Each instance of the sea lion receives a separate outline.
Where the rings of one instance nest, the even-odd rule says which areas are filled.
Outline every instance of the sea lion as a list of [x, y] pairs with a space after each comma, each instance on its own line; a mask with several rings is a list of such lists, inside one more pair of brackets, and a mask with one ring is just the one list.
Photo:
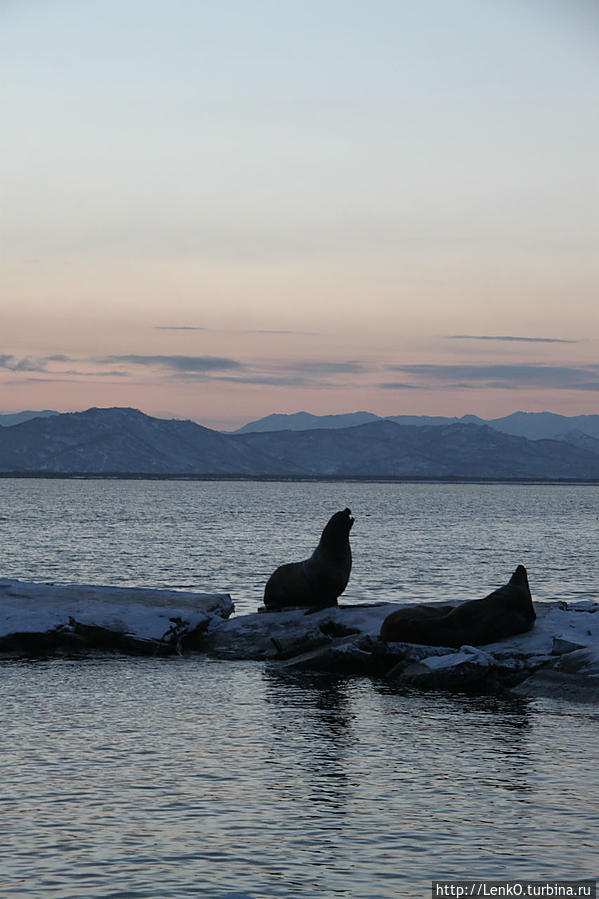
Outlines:
[[347, 508], [334, 514], [325, 527], [317, 547], [311, 556], [304, 561], [284, 564], [275, 570], [268, 580], [264, 594], [264, 606], [270, 610], [296, 606], [314, 608], [320, 608], [336, 605], [338, 596], [343, 592], [349, 580], [352, 562], [349, 534], [354, 522], [350, 509]]
[[484, 645], [530, 630], [536, 617], [533, 607], [526, 568], [519, 564], [508, 583], [483, 598], [466, 602], [454, 607], [433, 607], [417, 606], [412, 609], [405, 608], [390, 614], [383, 622], [380, 634], [382, 640], [390, 642], [401, 642], [458, 648], [463, 645]]

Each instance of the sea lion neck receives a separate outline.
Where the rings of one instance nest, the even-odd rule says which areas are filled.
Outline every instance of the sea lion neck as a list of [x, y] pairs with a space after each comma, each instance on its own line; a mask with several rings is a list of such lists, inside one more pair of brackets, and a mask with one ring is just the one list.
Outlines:
[[520, 564], [517, 567], [510, 579], [509, 583], [521, 586], [530, 594], [530, 588], [526, 568]]

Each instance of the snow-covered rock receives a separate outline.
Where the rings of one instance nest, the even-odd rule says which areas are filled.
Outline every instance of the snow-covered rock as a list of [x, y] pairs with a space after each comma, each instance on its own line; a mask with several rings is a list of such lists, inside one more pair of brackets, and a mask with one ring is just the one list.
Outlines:
[[599, 687], [599, 603], [586, 601], [577, 603], [545, 602], [535, 604], [537, 619], [531, 631], [481, 647], [464, 646], [458, 649], [401, 643], [383, 643], [378, 637], [385, 616], [406, 604], [381, 603], [334, 607], [315, 612], [297, 609], [274, 613], [256, 613], [232, 618], [214, 627], [206, 638], [205, 649], [218, 657], [236, 659], [266, 659], [286, 668], [332, 671], [347, 673], [384, 675], [407, 685], [431, 689], [485, 689], [517, 685], [541, 669], [571, 675], [568, 666], [576, 665], [576, 676], [590, 682], [594, 678]]
[[401, 605], [382, 602], [331, 607], [316, 611], [297, 608], [273, 612], [262, 611], [234, 617], [212, 630], [206, 642], [206, 649], [217, 657], [239, 659], [287, 659], [329, 644], [335, 639], [351, 636], [377, 638], [384, 617]]
[[576, 700], [599, 702], [599, 642], [597, 638], [597, 624], [585, 635], [595, 639], [586, 646], [574, 644], [570, 651], [563, 652], [562, 640], [558, 640], [558, 652], [553, 664], [540, 669], [515, 687], [514, 691], [520, 695], [537, 696], [547, 696], [557, 699]]
[[38, 584], [0, 579], [0, 652], [35, 653], [98, 648], [150, 654], [178, 652], [187, 649], [206, 651], [219, 658], [264, 660], [279, 667], [383, 676], [401, 685], [426, 689], [488, 689], [512, 687], [523, 695], [579, 695], [588, 699], [599, 699], [599, 602], [535, 602], [537, 619], [531, 631], [481, 647], [463, 646], [458, 649], [402, 643], [385, 643], [378, 638], [384, 617], [407, 604], [381, 602], [339, 606], [315, 611], [302, 608], [229, 617], [234, 608], [229, 594], [209, 594], [138, 588]]
[[184, 647], [198, 647], [204, 634], [215, 620], [222, 620], [230, 615], [234, 607], [229, 594], [211, 594], [154, 589], [104, 586], [40, 584], [8, 579], [0, 579], [0, 651], [51, 651], [56, 648], [73, 649], [90, 647], [119, 649], [133, 652], [177, 651]]

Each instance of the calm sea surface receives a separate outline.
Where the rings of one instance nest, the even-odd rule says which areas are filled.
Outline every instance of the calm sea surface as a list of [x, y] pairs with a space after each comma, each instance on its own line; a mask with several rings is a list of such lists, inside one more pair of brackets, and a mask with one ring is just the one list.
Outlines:
[[[596, 707], [555, 701], [406, 692], [374, 679], [281, 674], [265, 664], [214, 661], [201, 656], [170, 659], [140, 659], [117, 656], [0, 661], [1, 694], [0, 895], [78, 899], [247, 895], [254, 897], [429, 897], [431, 878], [589, 878], [597, 875], [599, 713]], [[231, 592], [239, 615], [260, 605], [264, 581], [276, 565], [309, 556], [331, 512], [349, 506], [357, 519], [352, 532], [354, 568], [344, 601], [475, 598], [504, 582], [518, 563], [527, 565], [534, 598], [572, 600], [599, 597], [599, 486], [579, 486], [31, 480], [0, 480], [1, 576], [51, 582], [149, 586]]]

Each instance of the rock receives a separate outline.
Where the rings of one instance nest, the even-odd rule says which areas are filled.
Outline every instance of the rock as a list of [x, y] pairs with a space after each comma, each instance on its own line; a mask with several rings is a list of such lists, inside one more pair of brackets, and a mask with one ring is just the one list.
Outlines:
[[332, 640], [325, 645], [293, 657], [281, 663], [281, 667], [301, 670], [324, 671], [342, 674], [374, 674], [377, 666], [377, 660], [372, 652], [361, 648], [352, 636]]
[[79, 652], [94, 649], [153, 655], [173, 654], [192, 650], [205, 651], [219, 658], [263, 660], [286, 669], [328, 671], [346, 675], [368, 675], [388, 678], [394, 683], [420, 689], [484, 691], [513, 688], [523, 695], [567, 695], [584, 692], [586, 698], [596, 697], [599, 689], [599, 605], [589, 600], [568, 603], [535, 603], [536, 624], [529, 632], [486, 645], [484, 649], [468, 646], [456, 648], [381, 641], [378, 637], [383, 620], [395, 609], [405, 608], [406, 604], [379, 603], [347, 604], [320, 610], [295, 609], [230, 617], [234, 607], [229, 595], [78, 585], [52, 585], [0, 580], [0, 652], [23, 655], [46, 655], [53, 652]]
[[171, 654], [201, 647], [204, 636], [216, 620], [220, 621], [230, 615], [234, 607], [229, 594], [210, 594], [139, 588], [124, 588], [83, 585], [62, 585], [40, 584], [10, 580], [0, 580], [0, 652], [32, 655], [100, 649], [147, 655]]
[[563, 673], [578, 674], [588, 677], [599, 677], [599, 648], [596, 646], [587, 646], [570, 652], [567, 654], [559, 657], [553, 666], [555, 670]]
[[553, 655], [562, 655], [584, 648], [582, 644], [573, 642], [559, 637], [554, 637], [551, 651]]
[[566, 672], [553, 669], [542, 669], [520, 683], [510, 691], [520, 696], [537, 697], [545, 697], [570, 701], [597, 703], [599, 699], [599, 677]]
[[350, 606], [346, 605], [317, 610], [308, 610], [304, 608], [286, 609], [274, 612], [258, 612], [231, 618], [212, 628], [207, 635], [205, 647], [210, 654], [220, 658], [255, 659], [288, 659], [326, 646], [335, 639], [353, 635], [377, 637], [383, 617], [396, 605], [382, 603]]

